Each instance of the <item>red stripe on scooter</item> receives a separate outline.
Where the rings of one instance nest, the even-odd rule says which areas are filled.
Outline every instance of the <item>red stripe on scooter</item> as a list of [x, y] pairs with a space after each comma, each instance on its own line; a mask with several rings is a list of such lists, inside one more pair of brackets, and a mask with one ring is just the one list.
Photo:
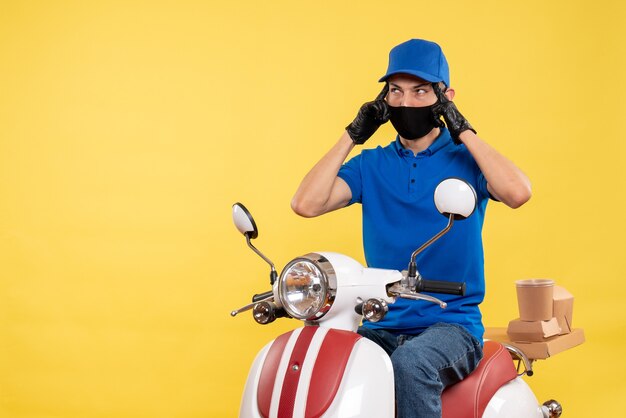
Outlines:
[[273, 390], [278, 368], [286, 345], [293, 331], [283, 334], [276, 338], [269, 349], [263, 364], [258, 386], [257, 391], [257, 403], [260, 415], [264, 418], [269, 418]]
[[295, 400], [303, 363], [307, 354], [311, 341], [315, 333], [319, 328], [316, 326], [305, 326], [302, 330], [292, 352], [285, 375], [281, 394], [278, 412], [278, 417], [292, 417], [294, 408]]
[[308, 394], [306, 407], [305, 418], [320, 417], [328, 409], [336, 395], [344, 374], [345, 369], [355, 344], [362, 336], [353, 332], [340, 330], [330, 329], [326, 335], [317, 357], [312, 374]]

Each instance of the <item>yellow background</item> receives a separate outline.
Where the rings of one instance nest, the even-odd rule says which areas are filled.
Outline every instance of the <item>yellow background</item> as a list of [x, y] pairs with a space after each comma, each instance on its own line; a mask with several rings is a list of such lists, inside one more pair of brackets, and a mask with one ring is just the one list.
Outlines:
[[[362, 261], [359, 207], [354, 207], [316, 219], [301, 219], [291, 212], [288, 202], [304, 174], [335, 141], [362, 103], [376, 96], [390, 47], [415, 36], [435, 40], [443, 46], [449, 60], [457, 105], [486, 140], [518, 164], [532, 179], [534, 196], [526, 206], [516, 211], [491, 203], [484, 229], [488, 291], [483, 307], [486, 324], [504, 326], [516, 315], [514, 280], [532, 277], [551, 277], [576, 295], [574, 325], [586, 329], [587, 343], [536, 365], [536, 375], [528, 380], [541, 402], [552, 397], [562, 401], [567, 417], [622, 416], [626, 392], [624, 281], [625, 191], [625, 12], [621, 1], [352, 1], [233, 1], [1, 1], [0, 6], [0, 418], [173, 417], [235, 417], [247, 370], [258, 349], [280, 332], [298, 325], [286, 320], [261, 328], [247, 315], [231, 319], [228, 312], [248, 302], [251, 294], [267, 290], [267, 266], [250, 251], [231, 223], [231, 204], [242, 200], [254, 214], [261, 232], [256, 244], [281, 267], [294, 256], [318, 249], [347, 253]], [[387, 144], [394, 137], [391, 126], [384, 126], [366, 146]]]

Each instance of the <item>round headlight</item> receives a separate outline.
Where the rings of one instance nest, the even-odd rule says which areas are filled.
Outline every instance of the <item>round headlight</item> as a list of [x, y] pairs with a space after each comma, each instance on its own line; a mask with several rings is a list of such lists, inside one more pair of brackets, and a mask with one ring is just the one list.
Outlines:
[[291, 317], [299, 319], [319, 319], [329, 310], [334, 300], [336, 288], [336, 278], [335, 273], [329, 261], [319, 254], [311, 253], [291, 261], [284, 269], [280, 277], [278, 289], [279, 298], [284, 309]]

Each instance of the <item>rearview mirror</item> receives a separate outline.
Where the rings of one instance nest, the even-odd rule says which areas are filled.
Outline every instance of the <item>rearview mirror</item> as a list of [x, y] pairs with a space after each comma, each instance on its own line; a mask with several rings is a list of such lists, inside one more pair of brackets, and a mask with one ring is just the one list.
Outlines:
[[453, 214], [455, 220], [459, 220], [464, 219], [470, 216], [476, 208], [477, 198], [475, 190], [470, 184], [463, 180], [456, 178], [449, 178], [442, 181], [435, 190], [434, 195], [434, 200], [438, 211], [447, 218]]
[[461, 220], [470, 216], [476, 208], [477, 198], [476, 193], [472, 186], [464, 180], [456, 178], [448, 178], [439, 183], [434, 192], [434, 199], [437, 210], [449, 220], [447, 226], [417, 249], [412, 254], [408, 269], [407, 279], [411, 287], [415, 285], [412, 283], [417, 277], [417, 272], [415, 260], [417, 255], [440, 238], [450, 230], [455, 220]]
[[258, 230], [255, 222], [251, 214], [243, 204], [239, 203], [235, 203], [232, 207], [232, 213], [233, 221], [238, 230], [244, 235], [248, 246], [265, 261], [271, 266], [270, 277], [270, 284], [273, 285], [277, 277], [277, 273], [273, 263], [251, 243], [251, 239], [257, 238], [258, 234]]
[[258, 230], [254, 221], [253, 217], [243, 204], [239, 203], [235, 203], [232, 207], [232, 213], [233, 221], [236, 227], [242, 234], [251, 239], [257, 238], [258, 234]]

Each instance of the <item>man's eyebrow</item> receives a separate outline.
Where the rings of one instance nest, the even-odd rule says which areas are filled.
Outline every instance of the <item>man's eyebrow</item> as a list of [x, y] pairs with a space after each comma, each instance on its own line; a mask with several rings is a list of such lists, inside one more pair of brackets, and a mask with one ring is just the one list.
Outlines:
[[430, 85], [432, 83], [428, 82], [424, 82], [424, 83], [419, 84], [413, 87], [414, 91], [416, 89], [419, 89]]

